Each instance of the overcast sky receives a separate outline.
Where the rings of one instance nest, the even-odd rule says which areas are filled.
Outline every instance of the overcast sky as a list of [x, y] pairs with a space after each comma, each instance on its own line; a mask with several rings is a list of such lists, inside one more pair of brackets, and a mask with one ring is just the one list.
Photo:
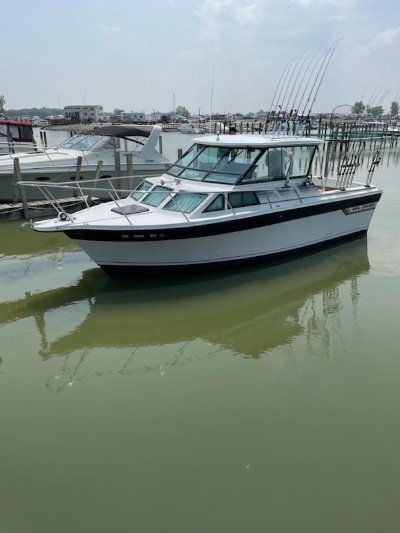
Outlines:
[[353, 103], [363, 97], [366, 103], [376, 94], [375, 102], [388, 108], [400, 89], [399, 53], [400, 49], [400, 0], [249, 0], [34, 0], [0, 0], [2, 17], [1, 32], [0, 93], [6, 96], [6, 109], [28, 107], [60, 107], [77, 104], [101, 104], [107, 112], [119, 107], [127, 111], [170, 111], [174, 105], [183, 105], [193, 113], [209, 113], [211, 106], [213, 112], [245, 112], [269, 109], [276, 85], [286, 64], [295, 57], [325, 51], [337, 39], [342, 37], [326, 73], [313, 110], [330, 112], [335, 106]]

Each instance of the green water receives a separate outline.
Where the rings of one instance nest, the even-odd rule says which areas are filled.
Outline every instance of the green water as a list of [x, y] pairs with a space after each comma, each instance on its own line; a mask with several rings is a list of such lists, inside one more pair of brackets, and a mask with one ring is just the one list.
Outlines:
[[0, 533], [187, 532], [361, 533], [398, 531], [400, 417], [400, 266], [398, 188], [398, 168], [392, 155], [385, 158], [374, 179], [385, 191], [366, 238], [267, 267], [239, 269], [225, 273], [134, 280], [128, 283], [110, 279], [63, 235], [42, 235], [18, 229], [19, 223], [0, 224], [0, 429]]

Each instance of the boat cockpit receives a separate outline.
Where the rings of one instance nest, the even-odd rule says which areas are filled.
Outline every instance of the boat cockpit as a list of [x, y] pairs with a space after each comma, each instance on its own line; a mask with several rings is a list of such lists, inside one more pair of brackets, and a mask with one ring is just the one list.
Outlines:
[[272, 146], [268, 147], [228, 146], [209, 146], [195, 143], [166, 173], [176, 178], [233, 185], [277, 180], [287, 180], [297, 178], [305, 178], [310, 174], [311, 165], [317, 145]]
[[[281, 146], [277, 145], [257, 147], [251, 146], [214, 146], [195, 144], [171, 167], [161, 179], [144, 180], [130, 196], [136, 204], [131, 214], [147, 212], [154, 208], [186, 214], [202, 214], [268, 204], [285, 200], [299, 200], [299, 194], [318, 195], [320, 190], [311, 182], [311, 165], [319, 142], [312, 144], [299, 144], [291, 146]], [[263, 186], [250, 191], [246, 186], [282, 181], [272, 188]], [[194, 182], [209, 182], [210, 188], [205, 189], [203, 184], [197, 186]], [[211, 183], [224, 185], [224, 190], [214, 187]], [[120, 212], [118, 208], [112, 211]]]

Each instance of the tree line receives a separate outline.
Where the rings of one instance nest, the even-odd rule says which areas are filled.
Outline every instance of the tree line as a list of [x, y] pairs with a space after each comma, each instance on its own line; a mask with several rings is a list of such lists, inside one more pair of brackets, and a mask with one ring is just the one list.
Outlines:
[[[382, 117], [384, 113], [384, 109], [381, 105], [375, 106], [370, 106], [369, 104], [365, 105], [362, 101], [357, 101], [352, 107], [352, 113], [359, 116], [366, 114], [374, 118], [378, 118]], [[399, 113], [399, 102], [393, 101], [390, 108], [390, 117], [396, 117]]]

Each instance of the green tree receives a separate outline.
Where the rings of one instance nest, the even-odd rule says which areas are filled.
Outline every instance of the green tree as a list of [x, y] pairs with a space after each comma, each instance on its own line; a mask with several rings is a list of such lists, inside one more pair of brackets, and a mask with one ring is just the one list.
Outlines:
[[366, 108], [362, 101], [357, 101], [352, 107], [352, 113], [358, 115], [359, 115], [363, 114]]
[[3, 113], [4, 113], [4, 109], [5, 99], [4, 95], [0, 95], [0, 112]]
[[390, 114], [393, 117], [398, 115], [399, 113], [399, 106], [398, 102], [394, 101], [391, 103]]
[[188, 118], [190, 117], [190, 112], [183, 106], [178, 106], [176, 109], [176, 114]]
[[371, 108], [370, 107], [370, 112], [373, 118], [378, 118], [382, 116], [384, 112], [384, 110], [382, 106], [375, 106]]

